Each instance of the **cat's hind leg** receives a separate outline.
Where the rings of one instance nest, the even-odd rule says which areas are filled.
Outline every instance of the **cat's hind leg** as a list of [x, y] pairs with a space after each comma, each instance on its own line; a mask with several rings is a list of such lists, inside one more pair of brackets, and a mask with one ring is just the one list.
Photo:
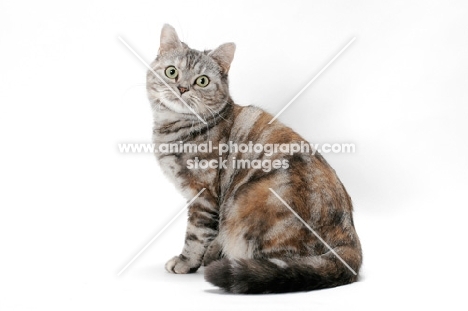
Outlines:
[[223, 257], [222, 252], [222, 246], [217, 237], [216, 239], [211, 242], [207, 249], [203, 259], [203, 265], [206, 266], [210, 264], [212, 262], [220, 259]]

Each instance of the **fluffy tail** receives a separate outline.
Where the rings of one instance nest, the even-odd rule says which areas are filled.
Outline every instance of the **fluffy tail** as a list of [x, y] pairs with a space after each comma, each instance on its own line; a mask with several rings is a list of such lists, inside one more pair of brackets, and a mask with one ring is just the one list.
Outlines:
[[212, 263], [205, 268], [205, 279], [209, 282], [229, 292], [238, 293], [254, 294], [267, 293], [278, 293], [302, 291], [306, 291], [324, 288], [329, 288], [351, 283], [357, 280], [357, 276], [350, 270], [340, 262], [333, 260], [318, 260], [317, 256], [312, 258], [299, 260], [257, 259], [251, 259], [231, 260], [226, 258]]

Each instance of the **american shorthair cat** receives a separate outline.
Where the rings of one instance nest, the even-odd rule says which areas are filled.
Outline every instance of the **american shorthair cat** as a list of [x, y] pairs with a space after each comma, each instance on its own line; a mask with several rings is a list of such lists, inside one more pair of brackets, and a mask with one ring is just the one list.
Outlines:
[[[153, 140], [156, 146], [182, 144], [202, 145], [210, 142], [215, 148], [199, 150], [166, 150], [155, 154], [162, 169], [187, 200], [193, 199], [201, 190], [205, 189], [189, 206], [185, 244], [181, 254], [169, 260], [165, 267], [169, 272], [177, 274], [194, 273], [203, 263], [207, 281], [232, 293], [273, 293], [302, 291], [339, 286], [356, 281], [362, 260], [361, 246], [353, 223], [351, 199], [334, 171], [320, 154], [312, 151], [290, 153], [242, 152], [232, 144], [299, 144], [305, 141], [301, 136], [277, 120], [268, 125], [273, 116], [255, 106], [240, 106], [234, 103], [229, 93], [228, 74], [235, 50], [234, 43], [226, 43], [213, 50], [200, 51], [192, 49], [180, 41], [174, 28], [165, 24], [161, 32], [159, 52], [147, 74], [147, 90], [154, 117]], [[278, 164], [269, 170], [253, 165], [235, 166], [238, 161], [267, 161]], [[204, 167], [191, 165], [194, 160], [212, 164]], [[230, 146], [228, 151], [221, 153], [217, 147], [222, 144]], [[286, 205], [292, 208], [296, 215]]]

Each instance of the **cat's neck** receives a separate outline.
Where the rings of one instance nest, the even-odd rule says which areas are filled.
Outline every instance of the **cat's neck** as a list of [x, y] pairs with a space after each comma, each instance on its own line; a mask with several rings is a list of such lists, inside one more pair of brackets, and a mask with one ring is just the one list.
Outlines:
[[230, 100], [221, 110], [215, 113], [203, 114], [198, 114], [198, 116], [192, 113], [183, 114], [172, 111], [168, 109], [161, 109], [153, 111], [154, 124], [153, 129], [153, 134], [161, 141], [168, 141], [185, 140], [193, 138], [196, 136], [201, 135], [216, 126], [218, 126], [230, 128], [234, 119], [234, 110], [236, 110], [237, 105]]

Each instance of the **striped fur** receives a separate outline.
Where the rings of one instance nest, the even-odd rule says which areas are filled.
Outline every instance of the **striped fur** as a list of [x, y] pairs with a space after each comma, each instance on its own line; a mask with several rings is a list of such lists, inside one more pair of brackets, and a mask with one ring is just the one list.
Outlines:
[[[223, 160], [230, 160], [234, 157], [241, 160], [280, 160], [289, 163], [288, 169], [274, 169], [268, 172], [261, 169], [239, 169], [230, 165], [222, 169], [187, 169], [187, 161], [195, 158], [219, 161], [218, 150], [208, 153], [188, 153], [176, 152], [158, 153], [157, 158], [164, 172], [189, 201], [202, 189], [207, 188], [189, 207], [185, 244], [181, 254], [171, 259], [165, 266], [168, 271], [174, 273], [193, 273], [203, 264], [207, 265], [204, 278], [227, 291], [238, 293], [259, 293], [301, 291], [338, 286], [356, 281], [357, 277], [270, 192], [270, 187], [289, 204], [334, 250], [357, 273], [362, 263], [361, 246], [353, 224], [351, 199], [334, 171], [320, 154], [310, 152], [290, 154], [277, 153], [270, 156], [260, 153], [229, 152], [222, 155]], [[225, 44], [214, 50], [201, 52], [191, 49], [179, 40], [172, 26], [166, 25], [162, 29], [160, 52], [151, 67], [176, 91], [180, 85], [190, 90], [179, 95], [207, 122], [203, 124], [178, 98], [149, 71], [147, 77], [148, 97], [152, 105], [154, 120], [153, 140], [155, 144], [182, 142], [200, 144], [211, 141], [217, 144], [231, 142], [239, 144], [253, 142], [263, 144], [299, 143], [305, 139], [278, 121], [268, 125], [273, 116], [254, 106], [242, 107], [234, 103], [229, 95], [228, 73], [235, 49], [234, 44]], [[168, 79], [163, 71], [169, 66], [175, 66], [179, 72], [179, 79]], [[210, 84], [205, 88], [200, 88], [194, 82], [201, 74], [210, 78]]]

